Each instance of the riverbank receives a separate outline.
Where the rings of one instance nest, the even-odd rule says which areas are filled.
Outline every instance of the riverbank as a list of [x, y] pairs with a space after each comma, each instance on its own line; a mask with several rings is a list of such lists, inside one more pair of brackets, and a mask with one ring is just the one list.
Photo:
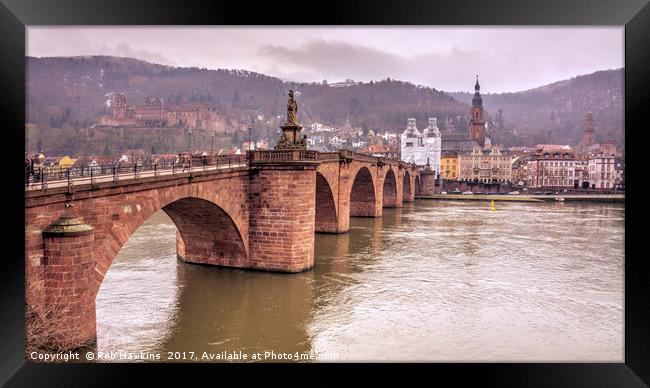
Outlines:
[[450, 200], [485, 201], [520, 202], [554, 202], [561, 198], [565, 202], [607, 203], [625, 203], [625, 194], [593, 194], [539, 195], [487, 195], [465, 194], [435, 194], [430, 196], [420, 195], [416, 195], [416, 199]]

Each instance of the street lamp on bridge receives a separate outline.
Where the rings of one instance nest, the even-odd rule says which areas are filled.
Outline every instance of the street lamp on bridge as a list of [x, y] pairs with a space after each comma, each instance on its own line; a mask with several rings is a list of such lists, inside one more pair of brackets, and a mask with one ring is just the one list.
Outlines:
[[192, 130], [190, 126], [188, 129], [188, 153], [191, 154], [191, 138]]
[[251, 117], [248, 124], [249, 138], [248, 148], [249, 150], [253, 150], [255, 149], [254, 145], [253, 147], [251, 147], [252, 141], [252, 134], [253, 118]]

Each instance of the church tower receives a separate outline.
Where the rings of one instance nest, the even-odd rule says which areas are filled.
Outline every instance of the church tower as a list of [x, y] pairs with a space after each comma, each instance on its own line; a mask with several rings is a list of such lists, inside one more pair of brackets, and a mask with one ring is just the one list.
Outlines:
[[481, 147], [485, 147], [485, 141], [486, 137], [485, 132], [485, 122], [483, 114], [482, 98], [480, 94], [480, 87], [477, 74], [477, 77], [475, 87], [475, 93], [472, 102], [471, 113], [471, 117], [469, 125], [470, 133], [470, 139], [476, 141]]
[[586, 147], [590, 146], [594, 144], [595, 144], [595, 132], [593, 115], [591, 111], [587, 112], [586, 127], [583, 137], [583, 145]]

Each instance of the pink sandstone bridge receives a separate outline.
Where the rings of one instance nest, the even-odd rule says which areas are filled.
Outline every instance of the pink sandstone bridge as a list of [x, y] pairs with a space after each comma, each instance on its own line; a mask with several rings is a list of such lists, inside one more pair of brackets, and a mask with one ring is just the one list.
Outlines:
[[47, 189], [27, 189], [25, 204], [26, 232], [25, 258], [28, 310], [53, 309], [61, 312], [49, 317], [48, 327], [53, 329], [51, 341], [60, 348], [72, 348], [94, 343], [96, 336], [95, 301], [100, 285], [117, 254], [137, 228], [157, 211], [163, 210], [177, 226], [177, 256], [186, 262], [241, 268], [294, 273], [311, 269], [314, 264], [314, 233], [343, 233], [349, 231], [349, 217], [382, 217], [382, 208], [399, 207], [405, 202], [413, 201], [416, 193], [433, 194], [433, 175], [404, 162], [345, 151], [326, 153], [303, 150], [250, 151], [236, 163], [188, 171], [160, 172], [116, 179], [71, 180], [64, 185], [50, 184]]

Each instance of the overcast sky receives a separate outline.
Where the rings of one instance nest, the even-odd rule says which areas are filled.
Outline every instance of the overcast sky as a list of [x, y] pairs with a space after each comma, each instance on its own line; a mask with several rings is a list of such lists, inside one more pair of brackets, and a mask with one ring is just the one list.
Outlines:
[[139, 58], [147, 61], [174, 66], [237, 69], [249, 70], [293, 81], [308, 82], [326, 80], [331, 83], [349, 78], [359, 81], [379, 80], [388, 77], [447, 91], [473, 91], [475, 75], [478, 71], [483, 92], [519, 91], [599, 70], [624, 67], [624, 27], [318, 27], [50, 27], [27, 27], [27, 56], [113, 55]]

